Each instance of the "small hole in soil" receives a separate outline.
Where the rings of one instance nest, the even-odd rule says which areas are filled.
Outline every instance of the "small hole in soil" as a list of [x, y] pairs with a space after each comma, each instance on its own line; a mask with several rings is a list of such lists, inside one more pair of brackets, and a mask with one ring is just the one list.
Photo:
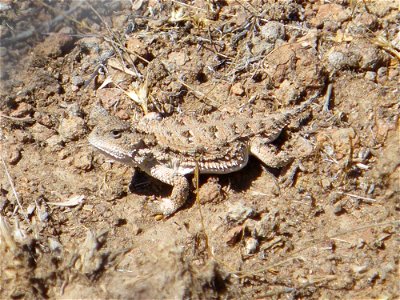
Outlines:
[[196, 80], [200, 82], [200, 83], [204, 83], [207, 82], [208, 79], [207, 78], [206, 74], [202, 72], [199, 72], [196, 77]]
[[254, 81], [255, 82], [261, 82], [263, 79], [263, 74], [261, 72], [257, 72], [257, 74], [256, 72], [252, 78]]

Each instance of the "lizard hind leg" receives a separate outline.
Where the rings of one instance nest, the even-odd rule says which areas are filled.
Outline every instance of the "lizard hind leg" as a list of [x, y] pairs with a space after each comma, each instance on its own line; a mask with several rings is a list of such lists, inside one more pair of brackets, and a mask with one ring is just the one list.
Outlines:
[[275, 146], [269, 143], [265, 140], [261, 138], [256, 137], [251, 140], [250, 145], [250, 153], [255, 156], [260, 160], [266, 165], [273, 168], [280, 168], [285, 166], [289, 164], [293, 159], [293, 158], [289, 156], [287, 152], [283, 151], [279, 151]]

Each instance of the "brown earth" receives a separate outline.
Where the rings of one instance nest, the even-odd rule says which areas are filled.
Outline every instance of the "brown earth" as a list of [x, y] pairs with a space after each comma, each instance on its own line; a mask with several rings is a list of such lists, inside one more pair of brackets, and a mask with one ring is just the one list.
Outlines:
[[[213, 299], [394, 299], [399, 296], [398, 257], [400, 147], [399, 108], [400, 10], [398, 1], [226, 1], [65, 1], [6, 1], [0, 2], [1, 117], [0, 238], [1, 299], [33, 299], [48, 298], [71, 299]], [[318, 89], [323, 94], [309, 112], [287, 128], [278, 142], [282, 147], [298, 150], [300, 163], [290, 186], [277, 183], [290, 171], [267, 169], [254, 159], [241, 172], [220, 176], [202, 176], [199, 191], [193, 188], [188, 203], [168, 220], [152, 216], [146, 208], [146, 202], [169, 193], [172, 189], [138, 172], [132, 177], [133, 170], [108, 160], [88, 145], [87, 136], [94, 124], [89, 119], [90, 110], [97, 102], [122, 119], [136, 119], [149, 110], [171, 115], [182, 111], [205, 115], [214, 111], [268, 113], [300, 103]]]

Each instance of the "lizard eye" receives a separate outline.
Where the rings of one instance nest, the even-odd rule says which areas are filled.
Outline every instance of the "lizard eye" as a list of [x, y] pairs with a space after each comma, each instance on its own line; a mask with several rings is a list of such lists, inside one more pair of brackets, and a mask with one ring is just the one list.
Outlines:
[[121, 137], [122, 133], [120, 130], [112, 130], [111, 132], [111, 136], [116, 139]]

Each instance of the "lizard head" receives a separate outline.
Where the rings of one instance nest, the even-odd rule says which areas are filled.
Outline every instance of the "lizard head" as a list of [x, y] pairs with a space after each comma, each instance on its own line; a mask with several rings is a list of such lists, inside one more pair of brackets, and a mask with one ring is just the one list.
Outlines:
[[102, 108], [96, 108], [95, 116], [97, 125], [93, 129], [88, 138], [90, 144], [102, 153], [114, 160], [135, 167], [139, 165], [144, 160], [142, 151], [145, 147], [142, 135], [133, 131], [129, 122], [123, 121], [115, 117], [110, 115]]

